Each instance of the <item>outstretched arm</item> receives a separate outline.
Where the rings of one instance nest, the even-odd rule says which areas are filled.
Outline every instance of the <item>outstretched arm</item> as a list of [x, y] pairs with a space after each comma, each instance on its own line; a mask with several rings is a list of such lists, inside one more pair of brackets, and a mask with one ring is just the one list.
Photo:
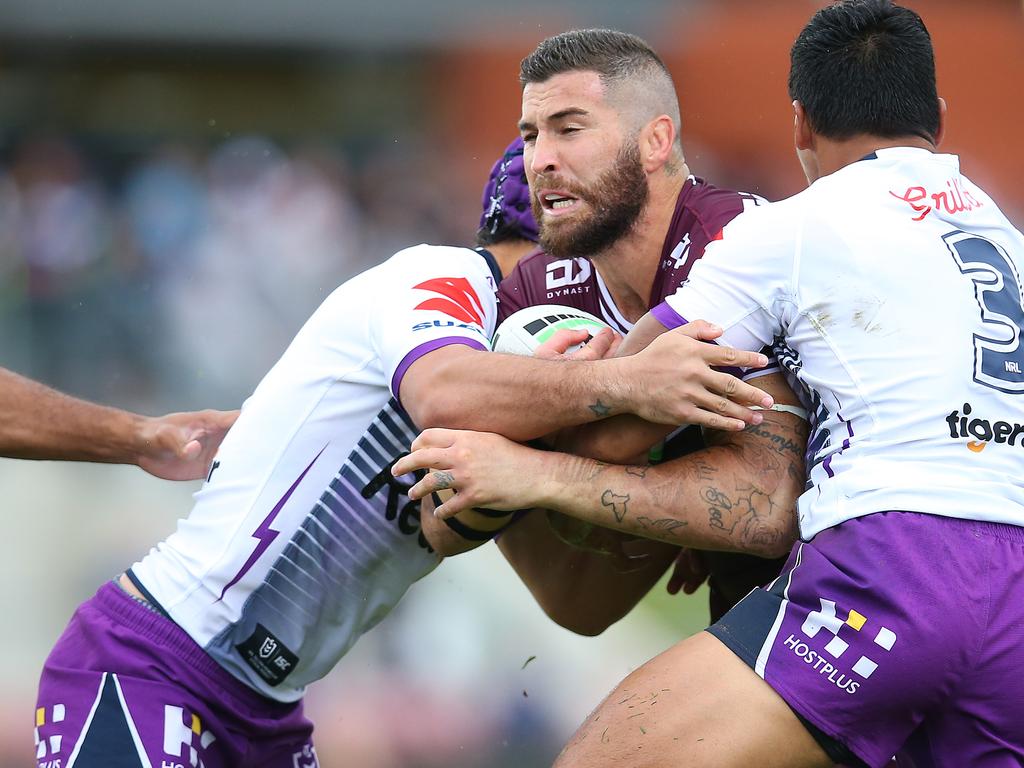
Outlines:
[[157, 477], [175, 480], [190, 480], [204, 477], [211, 461], [224, 436], [237, 417], [238, 412], [207, 411], [171, 414], [161, 417], [148, 417], [76, 399], [9, 371], [0, 368], [0, 455], [13, 458], [59, 460], [135, 464]]
[[734, 431], [760, 421], [760, 415], [743, 406], [772, 404], [766, 393], [712, 367], [762, 367], [767, 361], [763, 355], [697, 341], [715, 337], [721, 332], [700, 320], [663, 335], [643, 351], [630, 357], [591, 361], [552, 361], [477, 351], [463, 345], [448, 345], [422, 356], [405, 372], [400, 393], [402, 403], [417, 425], [492, 431], [516, 440], [532, 439], [567, 426], [585, 423], [629, 412], [652, 422], [675, 425], [689, 423]]

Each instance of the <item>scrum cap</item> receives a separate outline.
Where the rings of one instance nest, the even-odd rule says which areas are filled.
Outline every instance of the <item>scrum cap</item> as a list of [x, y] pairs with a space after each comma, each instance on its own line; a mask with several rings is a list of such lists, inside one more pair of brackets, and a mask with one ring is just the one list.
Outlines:
[[493, 166], [483, 193], [480, 229], [492, 235], [504, 234], [503, 238], [518, 237], [535, 242], [539, 240], [538, 227], [531, 210], [529, 190], [524, 168], [522, 139], [517, 137], [508, 147], [502, 157]]

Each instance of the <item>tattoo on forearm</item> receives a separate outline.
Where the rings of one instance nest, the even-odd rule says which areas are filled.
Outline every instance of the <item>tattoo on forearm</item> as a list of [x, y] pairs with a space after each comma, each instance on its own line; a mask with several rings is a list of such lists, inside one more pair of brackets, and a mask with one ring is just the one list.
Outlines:
[[599, 398], [595, 403], [588, 406], [588, 407], [597, 417], [602, 418], [606, 417], [610, 415], [610, 407], [603, 404]]
[[674, 533], [677, 529], [686, 527], [688, 523], [687, 521], [674, 518], [665, 518], [655, 519], [645, 516], [641, 516], [636, 518], [639, 525], [648, 530], [666, 533]]
[[774, 449], [780, 453], [789, 453], [803, 458], [805, 447], [805, 443], [799, 443], [784, 436], [771, 431], [765, 424], [760, 425], [753, 425], [746, 428], [746, 431], [768, 440]]
[[704, 488], [701, 493], [708, 505], [708, 525], [722, 537], [743, 548], [774, 545], [780, 541], [784, 534], [780, 529], [778, 518], [780, 514], [793, 515], [792, 510], [781, 510], [775, 505], [770, 496], [755, 488], [740, 489], [733, 498], [716, 488]]
[[701, 463], [696, 465], [697, 488], [707, 516], [708, 531], [730, 549], [754, 551], [777, 550], [780, 543], [792, 541], [797, 532], [794, 498], [805, 487], [804, 458], [807, 430], [805, 423], [770, 422], [766, 419], [761, 425], [748, 427], [742, 434], [709, 432], [706, 436], [710, 446], [728, 447], [733, 457], [716, 472], [715, 467]]
[[638, 465], [636, 466], [627, 466], [625, 469], [628, 474], [638, 477], [642, 479], [645, 478], [650, 468], [648, 465]]
[[621, 523], [627, 514], [627, 505], [630, 499], [630, 494], [621, 495], [615, 493], [610, 489], [606, 489], [601, 496], [601, 502], [603, 506], [610, 507], [617, 521]]
[[435, 481], [435, 490], [451, 489], [454, 483], [454, 478], [452, 473], [448, 471], [443, 471], [437, 470], [431, 473]]
[[696, 471], [697, 473], [697, 480], [705, 482], [710, 482], [714, 477], [717, 472], [717, 468], [702, 462], [697, 465]]

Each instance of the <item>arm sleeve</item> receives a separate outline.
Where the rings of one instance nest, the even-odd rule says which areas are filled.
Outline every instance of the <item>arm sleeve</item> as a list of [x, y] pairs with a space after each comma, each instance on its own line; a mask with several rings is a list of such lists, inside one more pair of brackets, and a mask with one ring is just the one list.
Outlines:
[[387, 283], [380, 286], [382, 294], [371, 321], [371, 336], [394, 395], [397, 399], [402, 378], [412, 363], [425, 354], [450, 344], [459, 344], [482, 350], [489, 350], [489, 340], [496, 326], [497, 309], [495, 280], [485, 260], [475, 251], [464, 248], [420, 245], [395, 254], [386, 273]]
[[699, 318], [714, 323], [725, 329], [719, 343], [751, 351], [758, 351], [771, 344], [781, 332], [795, 291], [795, 227], [779, 216], [778, 205], [743, 213], [724, 229], [720, 238], [709, 244], [703, 257], [694, 265], [687, 282], [652, 311], [653, 316], [670, 329]]

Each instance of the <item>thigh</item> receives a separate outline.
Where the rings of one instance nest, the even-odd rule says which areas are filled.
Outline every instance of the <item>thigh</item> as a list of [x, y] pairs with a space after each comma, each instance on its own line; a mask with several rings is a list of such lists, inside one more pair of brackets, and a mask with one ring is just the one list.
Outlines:
[[592, 768], [600, 766], [630, 765], [636, 768], [719, 766], [723, 768], [757, 765], [762, 768], [794, 768], [833, 765], [782, 698], [722, 643], [708, 633], [701, 633], [674, 646], [627, 677], [583, 724], [556, 762], [556, 768]]

